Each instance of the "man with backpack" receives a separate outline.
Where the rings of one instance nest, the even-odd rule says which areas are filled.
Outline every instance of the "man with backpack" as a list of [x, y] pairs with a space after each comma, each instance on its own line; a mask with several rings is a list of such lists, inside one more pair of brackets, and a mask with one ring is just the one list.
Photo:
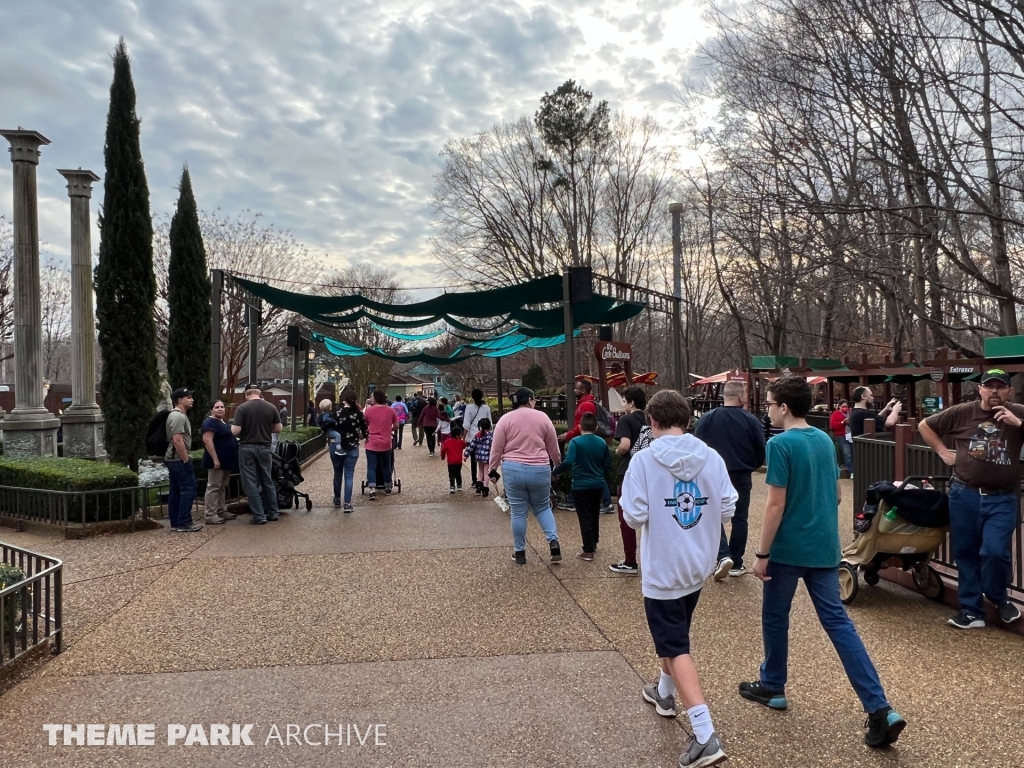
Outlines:
[[[608, 412], [596, 399], [592, 393], [592, 383], [584, 378], [576, 382], [574, 393], [577, 400], [573, 428], [559, 437], [559, 443], [566, 443], [581, 434], [580, 422], [584, 414], [589, 413], [593, 414], [597, 421], [596, 435], [606, 439], [612, 437], [610, 426], [610, 416]], [[614, 511], [611, 502], [610, 492], [606, 483], [601, 502], [601, 514], [608, 514]], [[559, 509], [575, 511], [575, 505], [571, 491], [563, 503], [558, 504]]]
[[413, 446], [422, 445], [425, 435], [422, 429], [419, 425], [419, 418], [422, 411], [427, 405], [426, 400], [424, 399], [422, 391], [417, 391], [412, 399], [407, 406], [412, 427]]
[[171, 394], [172, 409], [168, 414], [164, 426], [164, 432], [167, 443], [163, 458], [169, 474], [168, 515], [172, 532], [195, 532], [202, 529], [203, 525], [193, 523], [191, 511], [197, 492], [196, 480], [191, 456], [189, 452], [191, 448], [191, 427], [187, 414], [193, 403], [192, 392], [185, 388], [177, 388]]

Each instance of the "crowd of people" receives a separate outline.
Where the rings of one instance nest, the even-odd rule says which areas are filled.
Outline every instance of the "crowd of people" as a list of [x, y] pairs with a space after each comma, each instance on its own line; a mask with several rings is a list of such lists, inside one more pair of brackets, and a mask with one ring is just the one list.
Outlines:
[[[571, 471], [570, 502], [577, 516], [582, 546], [576, 557], [593, 563], [600, 539], [600, 515], [611, 497], [612, 450], [619, 460], [614, 479], [623, 558], [608, 568], [619, 574], [639, 575], [649, 629], [663, 669], [657, 682], [643, 687], [642, 694], [661, 716], [674, 717], [680, 702], [694, 732], [680, 766], [708, 766], [726, 758], [723, 743], [714, 727], [690, 651], [689, 635], [704, 582], [752, 574], [763, 582], [762, 615], [763, 662], [754, 678], [737, 684], [740, 697], [777, 711], [787, 709], [788, 639], [791, 605], [800, 580], [867, 715], [865, 741], [874, 748], [895, 744], [907, 723], [888, 701], [877, 671], [840, 600], [838, 572], [841, 556], [838, 508], [843, 498], [837, 454], [852, 473], [852, 440], [872, 417], [891, 427], [900, 416], [898, 399], [874, 412], [872, 390], [862, 386], [830, 416], [829, 434], [807, 424], [813, 395], [804, 378], [783, 376], [767, 387], [768, 428], [745, 409], [745, 384], [725, 383], [722, 406], [702, 415], [692, 432], [690, 406], [680, 393], [664, 389], [648, 401], [643, 387], [630, 386], [621, 394], [625, 406], [612, 434], [587, 381], [580, 382], [572, 427], [561, 438], [527, 387], [514, 392], [511, 410], [495, 421], [480, 389], [467, 402], [415, 395], [407, 401], [376, 391], [361, 410], [354, 390], [342, 392], [338, 409], [324, 399], [316, 421], [326, 434], [334, 473], [334, 506], [352, 513], [352, 491], [361, 442], [365, 447], [369, 500], [391, 492], [394, 451], [401, 450], [405, 423], [411, 425], [414, 444], [445, 460], [449, 494], [462, 492], [467, 461], [469, 482], [483, 498], [500, 479], [510, 518], [514, 563], [527, 564], [526, 523], [532, 512], [547, 540], [550, 563], [563, 558], [552, 502], [552, 480]], [[984, 627], [986, 597], [1003, 623], [1013, 623], [1022, 615], [1007, 596], [1024, 430], [1024, 407], [1010, 402], [1010, 376], [997, 368], [981, 374], [978, 399], [932, 415], [920, 425], [922, 437], [954, 472], [949, 491], [952, 547], [959, 571], [960, 612], [948, 621], [956, 629]], [[231, 472], [239, 471], [255, 525], [279, 517], [269, 472], [272, 435], [281, 431], [281, 414], [252, 387], [228, 426], [223, 402], [217, 401], [202, 426], [207, 472], [206, 523], [219, 524], [234, 517], [223, 502]], [[180, 510], [189, 498], [190, 392], [181, 388], [172, 393], [175, 409], [167, 420], [167, 466], [172, 480], [171, 523], [174, 530], [197, 530]], [[752, 474], [766, 464], [767, 501], [752, 564], [747, 562]]]

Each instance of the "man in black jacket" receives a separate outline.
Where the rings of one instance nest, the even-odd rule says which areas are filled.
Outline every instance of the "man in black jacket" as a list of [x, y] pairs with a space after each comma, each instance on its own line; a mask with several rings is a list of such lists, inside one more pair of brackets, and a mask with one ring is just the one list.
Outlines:
[[738, 577], [746, 572], [743, 561], [748, 535], [748, 518], [750, 494], [752, 486], [751, 473], [765, 462], [765, 438], [760, 422], [742, 407], [745, 390], [744, 382], [730, 381], [723, 386], [723, 406], [704, 414], [698, 421], [694, 434], [721, 455], [726, 465], [732, 483], [738, 494], [734, 516], [732, 520], [731, 537], [727, 537], [723, 525], [718, 563], [714, 575], [715, 581], [721, 581], [726, 575]]

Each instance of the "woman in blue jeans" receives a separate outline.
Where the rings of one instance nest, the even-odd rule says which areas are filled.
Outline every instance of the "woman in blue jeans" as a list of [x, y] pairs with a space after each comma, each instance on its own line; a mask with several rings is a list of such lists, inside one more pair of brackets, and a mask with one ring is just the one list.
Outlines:
[[562, 561], [555, 520], [550, 504], [551, 482], [551, 467], [561, 462], [556, 433], [550, 419], [544, 414], [534, 409], [534, 393], [526, 388], [521, 388], [513, 395], [513, 410], [499, 419], [493, 433], [489, 465], [492, 472], [501, 467], [505, 492], [510, 506], [511, 525], [514, 547], [513, 560], [521, 565], [526, 563], [526, 535], [528, 510], [532, 509], [545, 534], [549, 546], [551, 563]]
[[352, 500], [355, 467], [359, 456], [359, 441], [367, 438], [367, 425], [362, 413], [358, 408], [355, 390], [347, 389], [341, 395], [343, 405], [332, 418], [333, 424], [325, 425], [326, 419], [322, 419], [321, 426], [329, 436], [337, 435], [337, 440], [329, 445], [329, 453], [333, 468], [333, 485], [334, 495], [333, 504], [335, 508], [342, 506], [342, 484], [344, 480], [344, 503], [343, 512], [349, 513], [353, 512]]

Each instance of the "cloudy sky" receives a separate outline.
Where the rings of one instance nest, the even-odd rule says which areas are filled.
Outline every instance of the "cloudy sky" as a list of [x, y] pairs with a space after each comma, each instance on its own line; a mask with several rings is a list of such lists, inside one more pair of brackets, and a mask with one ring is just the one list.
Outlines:
[[[433, 176], [439, 169], [438, 153], [448, 138], [471, 135], [499, 121], [535, 112], [541, 96], [571, 77], [627, 114], [654, 113], [668, 126], [681, 119], [672, 91], [695, 72], [695, 49], [704, 35], [699, 0], [555, 0], [540, 5], [526, 0], [254, 0], [245, 3], [210, 0], [13, 0], [0, 5], [0, 126], [37, 129], [51, 140], [38, 169], [41, 237], [48, 251], [66, 257], [69, 239], [68, 198], [57, 168], [82, 166], [103, 175], [103, 142], [112, 70], [110, 54], [122, 34], [129, 48], [142, 126], [142, 143], [154, 214], [172, 212], [182, 163], [188, 162], [200, 207], [234, 214], [249, 208], [292, 234], [331, 267], [368, 262], [400, 273], [403, 285], [432, 285], [441, 281], [429, 253]], [[0, 215], [11, 215], [11, 168], [0, 162]], [[102, 181], [93, 196], [94, 213], [102, 199]]]

